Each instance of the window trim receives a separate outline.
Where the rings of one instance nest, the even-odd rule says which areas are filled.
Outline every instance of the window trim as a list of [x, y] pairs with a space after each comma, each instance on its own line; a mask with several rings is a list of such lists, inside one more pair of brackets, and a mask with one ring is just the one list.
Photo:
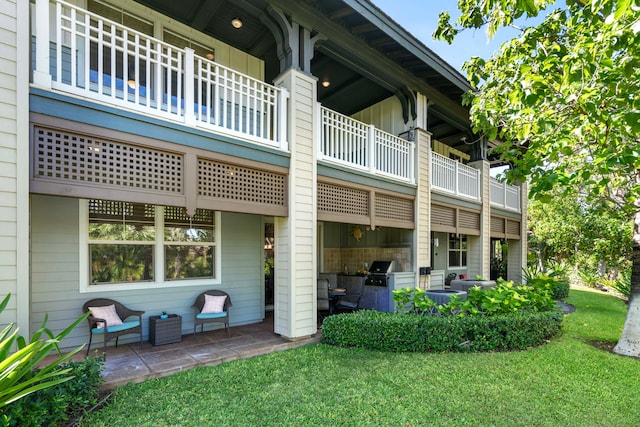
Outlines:
[[156, 212], [155, 218], [156, 236], [154, 244], [154, 255], [155, 259], [154, 272], [155, 281], [119, 283], [111, 284], [90, 284], [89, 257], [89, 241], [88, 237], [89, 225], [89, 208], [87, 199], [80, 199], [79, 207], [79, 293], [85, 293], [123, 291], [133, 291], [151, 289], [162, 289], [208, 285], [218, 285], [222, 283], [221, 240], [221, 211], [214, 211], [215, 267], [215, 274], [214, 278], [165, 280], [164, 275], [164, 223], [163, 206], [154, 204]]
[[[451, 234], [448, 234], [447, 245], [447, 265], [448, 269], [468, 269], [468, 258], [469, 250], [468, 246], [469, 244], [468, 235], [464, 234], [457, 235], [456, 238], [460, 243], [460, 249], [451, 249], [450, 244], [451, 240]], [[467, 261], [465, 265], [449, 265], [450, 261], [450, 253], [454, 251], [460, 253], [460, 261], [462, 262], [463, 256], [462, 258], [462, 253], [466, 253], [466, 261]], [[466, 248], [462, 250], [462, 242], [463, 236], [466, 242]]]

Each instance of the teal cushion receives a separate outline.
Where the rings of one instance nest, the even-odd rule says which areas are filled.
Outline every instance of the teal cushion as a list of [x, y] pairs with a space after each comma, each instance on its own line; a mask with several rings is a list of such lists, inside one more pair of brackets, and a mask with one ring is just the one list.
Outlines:
[[[133, 328], [141, 325], [139, 321], [131, 321], [129, 322], [124, 322], [123, 324], [109, 327], [107, 328], [108, 332], [117, 332]], [[94, 333], [100, 334], [104, 333], [104, 328], [93, 328], [92, 331]]]
[[201, 319], [208, 319], [226, 317], [228, 312], [224, 311], [223, 312], [217, 313], [202, 313], [197, 315], [196, 318]]

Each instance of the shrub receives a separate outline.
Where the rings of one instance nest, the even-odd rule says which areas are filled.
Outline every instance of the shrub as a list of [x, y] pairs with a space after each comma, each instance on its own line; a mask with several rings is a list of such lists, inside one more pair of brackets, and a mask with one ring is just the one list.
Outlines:
[[631, 270], [627, 270], [619, 274], [615, 281], [612, 280], [611, 287], [618, 292], [623, 295], [628, 299], [630, 297], [631, 279]]
[[560, 331], [563, 315], [559, 307], [555, 306], [552, 310], [542, 312], [522, 311], [514, 313], [489, 316], [430, 316], [411, 313], [407, 314], [378, 312], [373, 310], [364, 310], [327, 317], [323, 323], [323, 343], [347, 347], [361, 347], [369, 349], [399, 352], [426, 352], [497, 351], [519, 350], [543, 344]]
[[71, 380], [32, 393], [4, 407], [0, 412], [1, 416], [0, 421], [2, 426], [59, 426], [64, 425], [70, 420], [82, 414], [85, 409], [96, 405], [99, 395], [99, 386], [104, 381], [101, 374], [104, 363], [103, 357], [88, 357], [80, 361], [71, 361], [61, 364], [59, 369], [69, 369], [68, 375], [72, 376]]
[[570, 289], [570, 285], [567, 268], [566, 266], [559, 264], [555, 264], [543, 270], [532, 268], [523, 269], [523, 273], [526, 283], [529, 285], [540, 288], [545, 288], [548, 283], [549, 286], [554, 300], [562, 300], [567, 298]]
[[425, 291], [421, 289], [407, 288], [393, 291], [395, 301], [399, 312], [403, 313], [426, 314], [436, 311], [443, 315], [450, 315], [487, 316], [525, 311], [547, 311], [552, 309], [555, 305], [552, 295], [551, 279], [547, 278], [544, 280], [540, 279], [533, 285], [515, 285], [510, 281], [499, 279], [495, 288], [483, 290], [479, 287], [470, 288], [467, 300], [463, 301], [454, 296], [448, 304], [438, 306], [428, 298]]

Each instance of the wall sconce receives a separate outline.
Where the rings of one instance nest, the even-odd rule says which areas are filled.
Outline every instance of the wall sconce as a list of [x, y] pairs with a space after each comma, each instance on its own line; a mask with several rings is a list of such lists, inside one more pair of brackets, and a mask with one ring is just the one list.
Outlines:
[[234, 17], [231, 21], [231, 25], [236, 29], [240, 29], [243, 25], [243, 23], [241, 19], [237, 17]]
[[411, 126], [408, 132], [408, 141], [412, 142], [415, 141], [415, 128]]
[[207, 59], [213, 61], [215, 60], [215, 52], [213, 51], [208, 53], [207, 52], [206, 57]]
[[137, 85], [137, 84], [135, 80], [136, 79], [130, 78], [127, 82], [128, 87], [135, 90]]
[[359, 226], [354, 226], [351, 231], [351, 236], [353, 236], [358, 242], [364, 236], [364, 232], [362, 230]]

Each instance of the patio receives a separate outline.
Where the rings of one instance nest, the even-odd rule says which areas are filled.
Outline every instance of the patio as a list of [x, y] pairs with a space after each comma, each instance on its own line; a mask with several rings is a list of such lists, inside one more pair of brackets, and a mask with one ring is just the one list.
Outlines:
[[[196, 367], [216, 365], [224, 362], [252, 357], [277, 351], [281, 351], [320, 341], [321, 337], [320, 333], [308, 338], [296, 341], [286, 340], [273, 332], [273, 312], [266, 312], [265, 319], [262, 323], [230, 327], [231, 337], [228, 337], [224, 329], [200, 333], [183, 335], [181, 343], [153, 346], [146, 340], [141, 350], [139, 342], [119, 345], [117, 349], [110, 345], [107, 350], [107, 358], [103, 372], [104, 382], [100, 389], [107, 390], [132, 382], [141, 382], [151, 378], [166, 376]], [[73, 358], [81, 359], [87, 351], [83, 350]], [[101, 342], [97, 342], [95, 348], [101, 350]]]

